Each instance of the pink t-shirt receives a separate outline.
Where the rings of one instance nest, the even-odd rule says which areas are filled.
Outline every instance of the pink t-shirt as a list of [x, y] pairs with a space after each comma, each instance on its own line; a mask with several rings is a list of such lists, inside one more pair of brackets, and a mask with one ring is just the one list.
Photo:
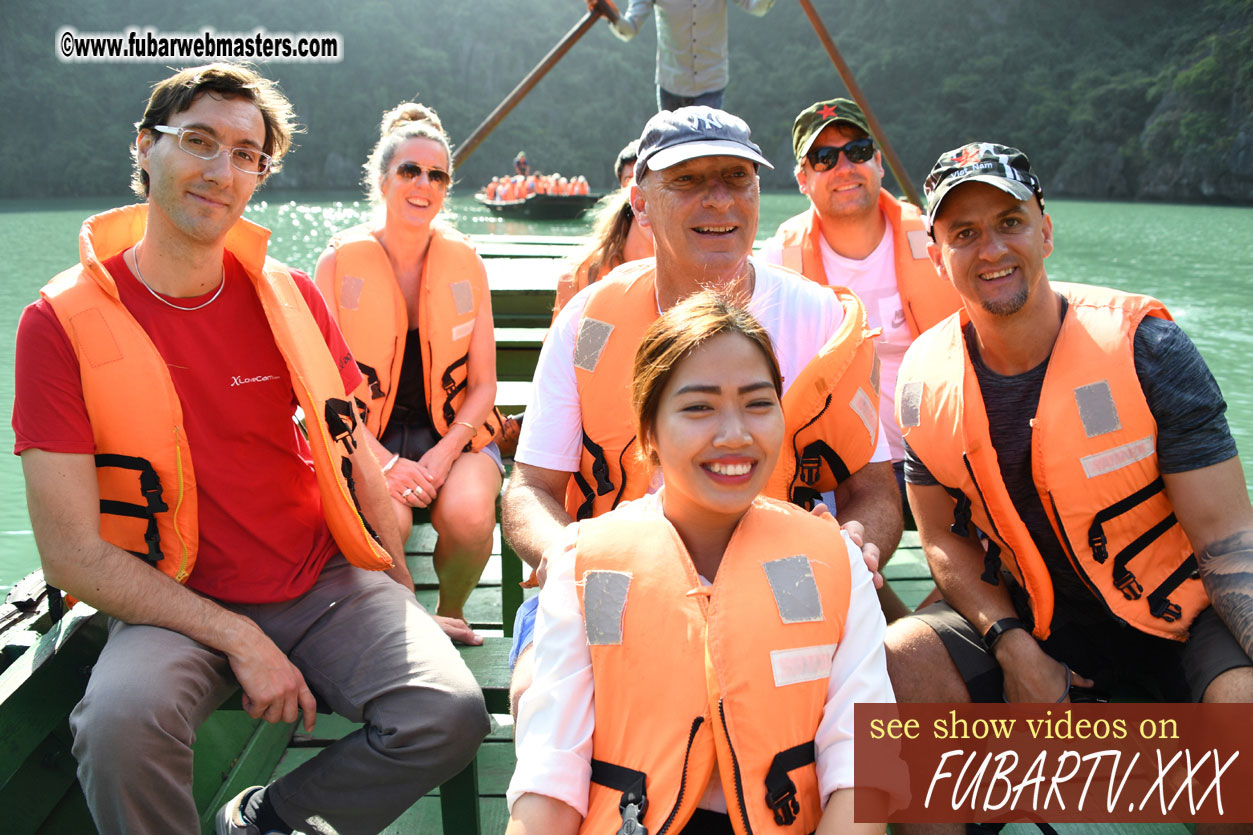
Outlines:
[[[262, 306], [239, 262], [229, 252], [224, 259], [225, 285], [220, 296], [199, 310], [174, 311], [137, 282], [120, 254], [103, 262], [117, 283], [121, 300], [150, 337], [167, 364], [181, 404], [196, 477], [200, 539], [196, 565], [186, 585], [210, 597], [228, 602], [255, 603], [289, 600], [310, 589], [327, 560], [339, 551], [325, 522], [308, 443], [292, 419], [297, 405], [286, 364], [271, 334]], [[95, 443], [83, 396], [78, 359], [51, 306], [41, 299], [26, 307], [18, 327], [13, 422], [17, 454], [30, 447], [58, 453], [95, 454]], [[361, 375], [317, 288], [303, 272], [292, 273], [335, 358], [347, 393], [359, 384]], [[174, 302], [187, 308], [209, 300], [212, 293], [198, 299], [179, 299]]]

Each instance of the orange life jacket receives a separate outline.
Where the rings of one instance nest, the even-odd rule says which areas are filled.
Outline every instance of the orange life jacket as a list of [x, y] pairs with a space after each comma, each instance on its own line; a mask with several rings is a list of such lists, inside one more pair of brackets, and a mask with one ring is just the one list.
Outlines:
[[[962, 303], [951, 283], [939, 276], [927, 253], [928, 236], [922, 223], [919, 209], [911, 204], [897, 200], [884, 190], [880, 190], [879, 206], [893, 230], [896, 281], [906, 319], [914, 338], [962, 307]], [[828, 284], [820, 246], [822, 232], [818, 212], [812, 206], [808, 211], [782, 222], [776, 234], [783, 242], [783, 265], [821, 284]]]
[[[843, 633], [851, 593], [848, 559], [837, 525], [781, 502], [759, 497], [738, 524], [711, 586], [703, 585], [677, 532], [660, 513], [643, 516], [627, 508], [579, 525], [575, 569], [592, 662], [596, 722], [592, 740], [592, 783], [582, 833], [617, 832], [629, 814], [625, 804], [646, 796], [647, 808], [638, 818], [651, 833], [679, 832], [691, 816], [717, 766], [735, 832], [813, 832], [822, 816], [813, 743], [824, 710], [832, 658]], [[658, 695], [664, 693], [666, 709], [657, 710]]]
[[[646, 330], [658, 316], [655, 291], [655, 259], [643, 259], [622, 265], [596, 284], [584, 309], [576, 335], [574, 363], [583, 423], [583, 445], [579, 472], [573, 474], [566, 495], [566, 510], [575, 520], [597, 515], [648, 491], [649, 467], [639, 459], [628, 389], [635, 354]], [[869, 331], [864, 310], [854, 294], [833, 287], [844, 309], [844, 321], [838, 331], [783, 394], [786, 429], [784, 448], [767, 487], [767, 495], [809, 505], [823, 492], [831, 490], [869, 461], [878, 438], [879, 366], [873, 342], [877, 332]]]
[[[378, 438], [386, 427], [394, 405], [409, 327], [407, 307], [386, 251], [364, 224], [337, 234], [330, 243], [337, 253], [334, 275], [318, 283], [365, 378], [355, 394], [371, 432]], [[466, 237], [444, 226], [433, 226], [419, 287], [420, 292], [418, 329], [421, 340], [422, 373], [430, 415], [436, 431], [443, 436], [454, 422], [467, 388], [470, 345], [480, 305], [490, 304], [485, 266]], [[466, 449], [477, 450], [496, 439], [501, 429], [501, 418], [494, 408], [484, 423], [479, 426]]]
[[[194, 568], [199, 544], [196, 483], [179, 400], [166, 364], [146, 333], [120, 301], [116, 284], [101, 262], [134, 245], [144, 234], [148, 206], [135, 204], [88, 218], [80, 234], [80, 264], [56, 276], [40, 292], [55, 312], [78, 356], [85, 402], [93, 430], [101, 508], [101, 535], [105, 540], [144, 559], [179, 582], [185, 582]], [[349, 454], [356, 448], [352, 435], [357, 423], [355, 410], [343, 394], [343, 383], [321, 332], [287, 269], [266, 255], [269, 231], [242, 219], [227, 233], [226, 248], [238, 259], [251, 280], [290, 373], [297, 400], [304, 414], [325, 516], [336, 543], [351, 563], [367, 569], [387, 569], [394, 564], [360, 513]]]
[[[553, 321], [573, 296], [592, 283], [590, 279], [590, 268], [591, 256], [589, 255], [572, 271], [564, 273], [558, 280], [553, 313]], [[607, 275], [624, 261], [619, 257], [615, 257], [602, 264], [598, 272], [597, 279], [601, 278]]]
[[[1054, 283], [1070, 303], [1052, 352], [1032, 425], [1032, 474], [1039, 497], [1074, 568], [1114, 615], [1145, 633], [1184, 641], [1193, 618], [1208, 605], [1191, 545], [1174, 515], [1157, 466], [1155, 424], [1133, 366], [1133, 336], [1144, 317], [1172, 318], [1157, 299], [1095, 287]], [[995, 584], [1002, 560], [1029, 595], [1036, 637], [1047, 638], [1055, 606], [1053, 587], [1045, 565], [1001, 478], [984, 405], [961, 331], [968, 318], [964, 310], [913, 343], [903, 362], [898, 391], [898, 419], [907, 443], [939, 483], [958, 496], [953, 530], [963, 533], [970, 520], [989, 538], [984, 579]]]

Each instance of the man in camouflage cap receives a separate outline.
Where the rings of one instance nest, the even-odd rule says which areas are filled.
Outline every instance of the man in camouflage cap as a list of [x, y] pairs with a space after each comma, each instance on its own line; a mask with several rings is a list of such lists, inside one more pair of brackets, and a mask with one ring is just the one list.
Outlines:
[[926, 182], [930, 259], [960, 295], [965, 309], [915, 340], [902, 365], [896, 405], [905, 443], [909, 497], [943, 601], [893, 625], [887, 635], [889, 670], [900, 701], [1049, 702], [1101, 699], [1128, 687], [1166, 701], [1253, 702], [1253, 514], [1219, 388], [1193, 344], [1156, 299], [1098, 287], [1050, 283], [1043, 266], [1055, 243], [1039, 180], [1021, 150], [991, 143], [973, 143], [941, 155]]
[[[897, 373], [906, 349], [920, 333], [960, 308], [960, 302], [950, 285], [939, 278], [926, 252], [927, 237], [918, 207], [896, 199], [881, 187], [884, 172], [881, 155], [862, 109], [850, 99], [837, 98], [812, 104], [796, 116], [792, 131], [798, 189], [810, 199], [809, 209], [784, 222], [763, 249], [765, 261], [786, 266], [819, 283], [847, 287], [859, 296], [865, 305], [871, 326], [882, 330], [877, 346], [881, 362], [881, 406], [886, 450], [876, 465], [886, 469], [889, 458], [902, 499], [904, 495], [903, 454], [900, 433], [893, 420]], [[879, 592], [889, 621], [906, 613], [904, 605], [886, 588]]]

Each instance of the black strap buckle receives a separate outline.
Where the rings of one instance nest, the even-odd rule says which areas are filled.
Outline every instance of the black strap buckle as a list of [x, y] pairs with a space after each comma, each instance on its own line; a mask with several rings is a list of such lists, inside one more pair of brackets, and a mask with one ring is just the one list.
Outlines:
[[100, 499], [101, 513], [147, 520], [143, 539], [146, 551], [127, 551], [153, 565], [163, 560], [159, 528], [156, 517], [158, 513], [166, 512], [170, 509], [163, 499], [163, 491], [159, 476], [151, 462], [141, 457], [128, 456], [112, 453], [97, 453], [94, 458], [96, 468], [108, 467], [133, 470], [139, 472], [139, 492], [144, 501], [143, 505], [105, 498]]
[[766, 795], [767, 805], [773, 810], [775, 823], [781, 826], [790, 826], [796, 819], [800, 810], [799, 803], [796, 797], [796, 786], [790, 778], [786, 778], [786, 784], [774, 791], [768, 789]]
[[1151, 595], [1149, 601], [1150, 613], [1156, 617], [1171, 622], [1179, 619], [1182, 613], [1181, 607], [1177, 604], [1171, 601], [1166, 597], [1156, 597]]
[[636, 797], [625, 793], [620, 804], [620, 811], [623, 822], [616, 835], [648, 835], [648, 830], [641, 822], [648, 806], [647, 798], [642, 796]]
[[1108, 542], [1107, 538], [1104, 533], [1103, 528], [1099, 522], [1095, 522], [1090, 529], [1089, 536], [1089, 545], [1093, 553], [1093, 559], [1102, 564], [1108, 559], [1108, 552], [1107, 548]]
[[619, 808], [623, 823], [615, 835], [648, 835], [648, 831], [641, 821], [648, 808], [648, 801], [646, 793], [646, 776], [643, 772], [592, 758], [591, 781], [607, 788], [621, 792]]
[[377, 370], [369, 365], [363, 363], [358, 360], [356, 363], [359, 369], [365, 378], [370, 391], [371, 399], [381, 399], [386, 396], [381, 387], [381, 381]]
[[324, 405], [324, 421], [329, 435], [332, 442], [342, 444], [346, 452], [351, 453], [356, 449], [356, 441], [353, 435], [357, 425], [357, 417], [352, 402], [337, 398], [328, 398]]
[[1119, 589], [1127, 600], [1138, 600], [1143, 594], [1143, 588], [1131, 571], [1124, 569], [1123, 573], [1114, 577], [1115, 587]]
[[814, 744], [811, 740], [778, 753], [773, 759], [765, 779], [765, 797], [768, 807], [774, 812], [774, 822], [780, 826], [789, 826], [795, 822], [800, 812], [800, 806], [796, 794], [796, 786], [787, 772], [815, 763], [815, 751]]

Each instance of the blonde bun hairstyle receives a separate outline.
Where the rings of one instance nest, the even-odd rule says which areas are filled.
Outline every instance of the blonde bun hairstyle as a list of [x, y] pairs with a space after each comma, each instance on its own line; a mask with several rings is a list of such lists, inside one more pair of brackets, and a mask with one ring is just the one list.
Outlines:
[[434, 109], [417, 102], [402, 102], [384, 113], [380, 123], [380, 137], [364, 165], [364, 184], [372, 205], [381, 205], [382, 199], [379, 182], [389, 167], [396, 150], [405, 141], [415, 138], [427, 139], [442, 145], [447, 159], [446, 166], [451, 178], [453, 165], [450, 139], [444, 130], [438, 115]]

